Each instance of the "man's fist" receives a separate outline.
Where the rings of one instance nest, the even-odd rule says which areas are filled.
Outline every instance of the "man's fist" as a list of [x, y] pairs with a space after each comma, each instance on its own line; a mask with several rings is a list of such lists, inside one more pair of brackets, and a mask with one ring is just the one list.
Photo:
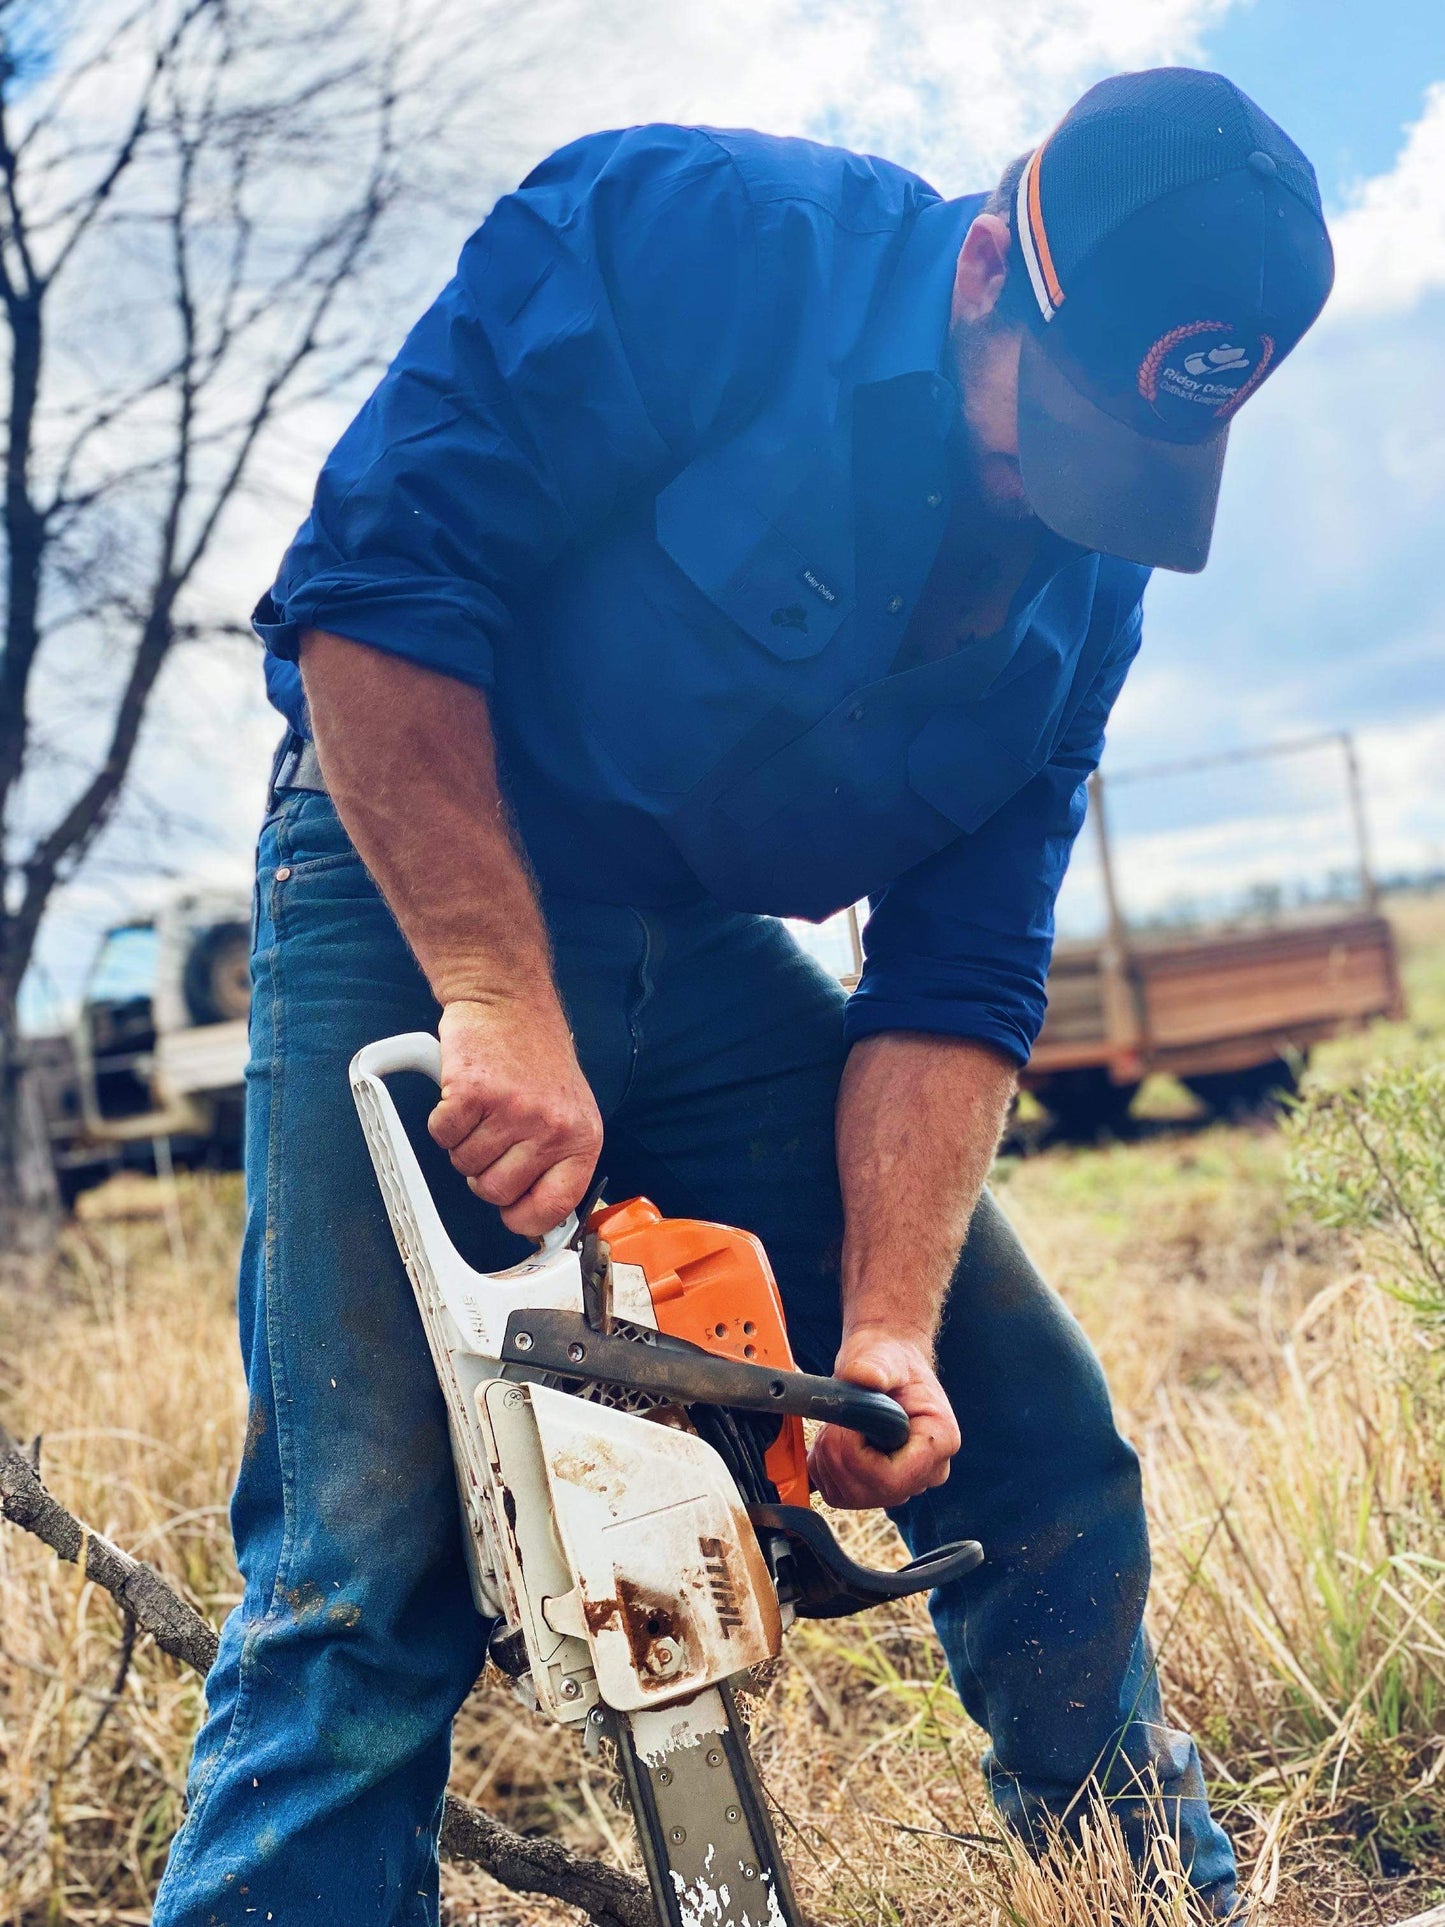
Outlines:
[[442, 1096], [429, 1118], [430, 1133], [477, 1196], [499, 1207], [508, 1229], [538, 1239], [561, 1222], [585, 1194], [601, 1150], [604, 1129], [593, 1095], [578, 1063], [565, 1019], [557, 1003], [529, 999], [447, 1003], [439, 1027], [442, 1056]]
[[886, 1455], [869, 1446], [855, 1431], [829, 1424], [819, 1432], [808, 1459], [813, 1483], [828, 1505], [849, 1508], [889, 1508], [947, 1480], [952, 1458], [961, 1445], [961, 1435], [951, 1407], [934, 1372], [928, 1349], [921, 1342], [893, 1335], [876, 1327], [863, 1327], [846, 1336], [835, 1361], [834, 1374], [856, 1385], [887, 1393], [901, 1404], [911, 1420], [909, 1439], [895, 1454]]

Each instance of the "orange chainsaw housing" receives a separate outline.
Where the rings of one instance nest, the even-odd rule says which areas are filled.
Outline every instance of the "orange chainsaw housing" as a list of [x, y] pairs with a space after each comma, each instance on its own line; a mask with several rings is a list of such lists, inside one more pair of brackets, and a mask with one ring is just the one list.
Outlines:
[[[639, 1266], [647, 1282], [658, 1329], [714, 1353], [781, 1370], [796, 1370], [778, 1290], [764, 1247], [755, 1236], [738, 1228], [689, 1219], [665, 1218], [647, 1198], [638, 1197], [616, 1205], [599, 1207], [588, 1216], [587, 1229], [606, 1241], [613, 1262]], [[808, 1506], [810, 1492], [802, 1419], [788, 1415], [765, 1455], [765, 1466], [783, 1504]]]

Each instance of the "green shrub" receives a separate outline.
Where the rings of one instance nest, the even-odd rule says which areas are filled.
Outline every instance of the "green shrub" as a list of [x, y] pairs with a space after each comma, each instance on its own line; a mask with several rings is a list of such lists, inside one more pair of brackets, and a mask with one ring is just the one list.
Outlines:
[[1382, 1063], [1351, 1086], [1309, 1088], [1287, 1121], [1292, 1189], [1296, 1203], [1321, 1223], [1357, 1237], [1384, 1287], [1410, 1305], [1433, 1340], [1445, 1335], [1445, 1062], [1433, 1057]]

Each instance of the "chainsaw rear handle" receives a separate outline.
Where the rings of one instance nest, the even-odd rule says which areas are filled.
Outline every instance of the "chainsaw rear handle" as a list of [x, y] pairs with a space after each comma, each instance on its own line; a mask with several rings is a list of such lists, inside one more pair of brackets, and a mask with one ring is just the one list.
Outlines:
[[[354, 1084], [359, 1077], [375, 1078], [374, 1095], [399, 1132], [402, 1128], [392, 1099], [384, 1081], [388, 1076], [405, 1071], [416, 1071], [426, 1076], [440, 1088], [442, 1081], [441, 1045], [437, 1036], [426, 1032], [409, 1032], [382, 1039], [363, 1047], [352, 1060], [351, 1077]], [[542, 1253], [550, 1253], [564, 1247], [577, 1232], [577, 1219], [574, 1212], [539, 1241]]]

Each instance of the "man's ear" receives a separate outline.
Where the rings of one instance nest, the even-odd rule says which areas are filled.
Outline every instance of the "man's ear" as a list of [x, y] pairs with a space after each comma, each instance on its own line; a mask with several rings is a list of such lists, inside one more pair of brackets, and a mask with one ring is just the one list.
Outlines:
[[983, 213], [975, 218], [966, 234], [958, 259], [953, 293], [952, 316], [954, 322], [975, 323], [985, 319], [994, 311], [1006, 278], [1012, 239], [1007, 221], [999, 214]]

